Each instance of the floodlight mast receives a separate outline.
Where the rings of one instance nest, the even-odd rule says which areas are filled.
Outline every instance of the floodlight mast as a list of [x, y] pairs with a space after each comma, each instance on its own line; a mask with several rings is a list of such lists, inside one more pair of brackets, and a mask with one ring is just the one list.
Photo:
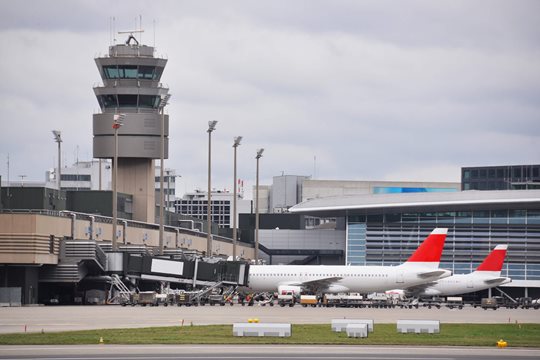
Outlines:
[[206, 256], [212, 256], [212, 224], [211, 217], [212, 213], [211, 194], [211, 134], [215, 129], [218, 122], [217, 120], [213, 120], [208, 122], [208, 131], [207, 129], [208, 135], [208, 183], [207, 206], [207, 249]]
[[256, 203], [255, 207], [256, 207], [255, 230], [255, 262], [258, 263], [259, 257], [259, 253], [258, 255], [259, 249], [259, 159], [261, 158], [265, 148], [257, 149], [256, 162]]
[[117, 236], [117, 184], [118, 156], [118, 130], [123, 124], [123, 122], [126, 116], [125, 114], [115, 114], [113, 117], [113, 124], [112, 126], [114, 130], [114, 156], [113, 167], [113, 198], [112, 200], [113, 222], [112, 247], [112, 251], [118, 251]]
[[233, 173], [234, 178], [233, 193], [233, 215], [232, 213], [233, 221], [233, 251], [232, 256], [234, 261], [236, 260], [237, 246], [237, 148], [240, 144], [243, 136], [239, 136], [234, 138], [234, 142], [233, 146], [234, 150], [234, 166], [233, 164], [234, 169]]
[[56, 174], [57, 186], [59, 191], [61, 188], [61, 145], [62, 141], [61, 136], [61, 131], [57, 130], [52, 130], [52, 132], [54, 136], [54, 141], [58, 143], [58, 166]]
[[165, 122], [164, 109], [168, 102], [172, 94], [166, 94], [161, 100], [159, 106], [161, 113], [161, 133], [160, 166], [160, 209], [159, 244], [159, 255], [163, 255], [164, 239], [164, 147], [165, 149], [164, 140], [164, 134]]

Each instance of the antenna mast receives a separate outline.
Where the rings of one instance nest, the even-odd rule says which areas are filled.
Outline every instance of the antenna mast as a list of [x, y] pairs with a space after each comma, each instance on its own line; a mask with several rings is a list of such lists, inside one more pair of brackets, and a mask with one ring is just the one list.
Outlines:
[[116, 32], [115, 27], [115, 19], [114, 15], [112, 19], [112, 23], [113, 39], [113, 45], [117, 44], [116, 43], [116, 38], [115, 36]]

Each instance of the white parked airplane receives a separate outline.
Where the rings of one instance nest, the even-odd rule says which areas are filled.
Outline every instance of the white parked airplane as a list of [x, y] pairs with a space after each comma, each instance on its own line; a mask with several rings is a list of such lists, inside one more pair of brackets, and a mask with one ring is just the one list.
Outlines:
[[448, 296], [468, 293], [483, 290], [501, 285], [512, 281], [506, 277], [501, 277], [501, 271], [507, 251], [507, 245], [497, 245], [494, 249], [483, 261], [474, 272], [467, 274], [457, 274], [435, 282], [431, 284], [425, 284], [406, 289], [403, 294], [415, 296]]
[[302, 265], [251, 265], [249, 269], [249, 278], [248, 287], [255, 292], [277, 291], [281, 294], [292, 292], [298, 294], [304, 291], [319, 293], [355, 292], [364, 293], [378, 292], [398, 288], [404, 288], [434, 281], [451, 275], [450, 271], [438, 268], [447, 232], [447, 228], [438, 228], [433, 230], [406, 262], [398, 266], [350, 266]]

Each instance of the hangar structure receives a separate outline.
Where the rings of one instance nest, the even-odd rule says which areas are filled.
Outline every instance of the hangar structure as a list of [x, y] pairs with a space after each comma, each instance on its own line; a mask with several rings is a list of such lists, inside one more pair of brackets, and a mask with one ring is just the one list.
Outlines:
[[448, 227], [448, 234], [440, 266], [457, 274], [471, 272], [478, 266], [489, 251], [499, 244], [509, 244], [508, 252], [501, 276], [512, 277], [512, 282], [505, 285], [514, 296], [540, 296], [540, 190], [512, 190], [508, 191], [476, 191], [421, 193], [378, 194], [330, 197], [310, 199], [290, 208], [289, 212], [321, 217], [345, 217], [345, 263], [353, 265], [396, 265], [405, 261], [404, 254], [410, 253], [434, 227]]

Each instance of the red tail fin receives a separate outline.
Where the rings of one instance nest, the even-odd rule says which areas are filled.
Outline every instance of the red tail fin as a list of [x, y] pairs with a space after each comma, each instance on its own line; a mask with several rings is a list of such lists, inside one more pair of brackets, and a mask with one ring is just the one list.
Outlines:
[[476, 270], [477, 271], [501, 271], [503, 265], [507, 250], [507, 245], [497, 245], [493, 251], [488, 255]]
[[440, 262], [442, 252], [447, 234], [447, 228], [435, 228], [431, 233], [410, 257], [406, 262]]

